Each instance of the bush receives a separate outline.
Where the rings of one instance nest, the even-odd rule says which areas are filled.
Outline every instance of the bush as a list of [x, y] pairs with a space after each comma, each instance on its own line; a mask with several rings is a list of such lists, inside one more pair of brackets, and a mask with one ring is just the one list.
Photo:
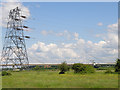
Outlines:
[[94, 73], [95, 72], [95, 68], [94, 67], [90, 65], [86, 65], [86, 69], [87, 73]]
[[94, 73], [95, 72], [95, 68], [94, 70], [93, 66], [81, 64], [82, 63], [77, 63], [73, 65], [72, 68], [73, 69], [75, 73]]
[[73, 69], [75, 73], [79, 73], [85, 71], [85, 66], [83, 64], [77, 63], [73, 65], [72, 68]]
[[[61, 73], [62, 71], [62, 75], [64, 71], [64, 73], [69, 70], [69, 68], [66, 62], [63, 62], [59, 67]], [[60, 74], [60, 73], [59, 72], [59, 74]]]
[[96, 69], [99, 70], [108, 70], [109, 69], [114, 70], [114, 67], [112, 66], [108, 67], [100, 67]]
[[2, 71], [2, 76], [7, 76], [12, 74], [5, 71]]
[[59, 74], [65, 74], [65, 72], [59, 72]]
[[115, 67], [115, 72], [119, 72], [120, 74], [120, 59], [117, 59], [117, 61]]
[[32, 69], [35, 70], [40, 70], [40, 67], [38, 66], [36, 66]]
[[104, 72], [107, 73], [114, 73], [110, 70], [112, 69], [108, 69]]

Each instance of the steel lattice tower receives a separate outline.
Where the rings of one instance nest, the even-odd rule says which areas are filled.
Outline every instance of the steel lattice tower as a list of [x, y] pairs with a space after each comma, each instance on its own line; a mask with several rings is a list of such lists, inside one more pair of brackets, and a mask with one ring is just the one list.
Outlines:
[[22, 13], [21, 8], [20, 10], [17, 6], [15, 9], [10, 10], [9, 15], [7, 26], [7, 30], [5, 36], [3, 48], [2, 53], [1, 60], [3, 65], [4, 64], [6, 66], [12, 65], [13, 68], [19, 68], [23, 67], [28, 66], [29, 63], [27, 54], [25, 42], [25, 38], [29, 38], [29, 36], [24, 36], [24, 28], [28, 28], [28, 27], [23, 25], [23, 21], [26, 17], [27, 16], [22, 16]]

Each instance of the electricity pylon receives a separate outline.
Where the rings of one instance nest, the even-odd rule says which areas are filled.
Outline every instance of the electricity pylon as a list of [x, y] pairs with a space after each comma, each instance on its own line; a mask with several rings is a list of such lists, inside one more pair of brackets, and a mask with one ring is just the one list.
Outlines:
[[11, 65], [13, 69], [14, 68], [19, 68], [24, 67], [29, 65], [29, 63], [27, 53], [25, 41], [25, 38], [29, 38], [29, 36], [24, 36], [24, 29], [29, 27], [23, 25], [23, 21], [26, 17], [27, 16], [22, 16], [22, 13], [21, 8], [20, 10], [17, 6], [15, 9], [10, 10], [9, 15], [7, 26], [7, 30], [5, 35], [3, 48], [2, 53], [1, 60], [3, 65], [4, 64], [6, 66], [7, 66]]

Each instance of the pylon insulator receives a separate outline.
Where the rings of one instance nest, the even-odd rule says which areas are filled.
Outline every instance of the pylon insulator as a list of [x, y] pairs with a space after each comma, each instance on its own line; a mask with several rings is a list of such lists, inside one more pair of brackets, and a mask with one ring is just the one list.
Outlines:
[[[24, 31], [22, 25], [23, 27], [23, 19], [22, 21], [21, 16], [22, 18], [26, 18], [26, 16], [22, 16], [21, 14], [22, 10], [20, 10], [17, 6], [17, 8], [10, 10], [9, 15], [9, 19], [7, 25], [7, 29], [5, 37], [4, 42], [2, 53], [1, 60], [3, 64], [7, 66], [11, 65], [14, 67], [12, 68], [16, 68], [27, 67], [25, 66], [29, 65], [29, 63], [27, 53], [25, 41]], [[24, 27], [24, 28], [28, 28], [26, 27], [28, 26]]]

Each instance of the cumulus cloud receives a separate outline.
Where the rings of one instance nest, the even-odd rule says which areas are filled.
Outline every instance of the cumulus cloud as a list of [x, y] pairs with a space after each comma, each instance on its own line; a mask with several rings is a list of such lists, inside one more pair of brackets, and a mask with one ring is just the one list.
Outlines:
[[114, 31], [118, 30], [118, 23], [114, 23], [116, 24], [112, 24], [107, 26], [109, 29], [107, 30]]
[[41, 34], [45, 36], [54, 34], [54, 32], [53, 31], [49, 31], [43, 30], [42, 29]]
[[75, 40], [78, 40], [79, 36], [79, 34], [75, 32], [74, 34]]
[[45, 36], [50, 35], [54, 36], [52, 35], [59, 37], [64, 37], [68, 39], [68, 40], [72, 40], [70, 39], [74, 40], [78, 40], [79, 36], [79, 33], [76, 32], [72, 33], [67, 30], [65, 30], [61, 32], [56, 32], [52, 30], [42, 30], [40, 33]]
[[[73, 35], [75, 42], [71, 43], [66, 43], [64, 42], [60, 44], [52, 43], [47, 44], [43, 42], [40, 42], [40, 41], [32, 45], [28, 50], [28, 54], [30, 62], [31, 63], [61, 63], [62, 61], [66, 61], [69, 63], [74, 63], [78, 62], [83, 63], [88, 63], [91, 61], [89, 60], [94, 60], [97, 62], [114, 62], [118, 55], [118, 35], [117, 30], [118, 32], [118, 27], [117, 23], [106, 26], [108, 27], [107, 32], [107, 33], [103, 35], [99, 34], [95, 36], [100, 37], [104, 40], [98, 41], [100, 42], [93, 43], [93, 42], [89, 40], [87, 41], [82, 38], [79, 38], [79, 33], [75, 32], [76, 33], [71, 33], [67, 30], [62, 31], [64, 32], [59, 32], [49, 31], [45, 30], [41, 31], [41, 34], [46, 36], [49, 35], [54, 35], [60, 37], [65, 37], [70, 40]], [[4, 22], [0, 23], [0, 26], [4, 26], [5, 28], [6, 24], [8, 15], [10, 9], [16, 8], [17, 6], [23, 10], [23, 15], [27, 16], [28, 17], [30, 16], [30, 12], [28, 8], [23, 5], [22, 3], [16, 2], [8, 2], [4, 3], [1, 3], [1, 5], [0, 9], [2, 9], [2, 14], [0, 14], [0, 19], [2, 16], [3, 21]], [[99, 27], [100, 26], [104, 25], [102, 23], [98, 23]]]
[[0, 21], [0, 23], [1, 21], [0, 26], [5, 27], [6, 27], [6, 23], [8, 22], [8, 18], [9, 12], [10, 10], [15, 8], [18, 7], [22, 10], [22, 15], [26, 16], [28, 18], [30, 16], [30, 12], [28, 8], [23, 5], [22, 3], [18, 2], [18, 0], [6, 0], [6, 1], [1, 3], [0, 10], [2, 10], [2, 14], [0, 14], [0, 19], [1, 17]]
[[101, 26], [104, 24], [101, 22], [100, 22], [96, 25]]
[[[53, 43], [47, 44], [46, 44], [42, 42], [39, 42], [35, 44], [33, 44], [31, 48], [30, 47], [28, 52], [30, 57], [31, 57], [30, 59], [31, 63], [36, 62], [31, 60], [34, 60], [32, 59], [36, 60], [37, 63], [61, 63], [63, 61], [67, 61], [69, 63], [73, 63], [77, 62], [84, 63], [89, 63], [91, 59], [92, 60], [95, 60], [97, 62], [113, 62], [117, 56], [117, 49], [114, 49], [110, 47], [104, 47], [109, 44], [108, 43], [104, 41], [99, 41], [98, 43], [94, 43], [91, 41], [86, 41], [83, 39], [79, 39], [79, 40], [75, 42], [77, 43], [73, 43], [65, 44], [66, 43], [59, 45]], [[97, 59], [95, 58], [96, 56], [97, 58]], [[35, 57], [36, 59], [34, 59]]]
[[118, 24], [116, 23], [114, 24], [108, 25], [108, 30], [107, 28], [108, 33], [107, 31], [106, 35], [103, 36], [103, 39], [109, 43], [107, 46], [114, 48], [117, 48], [118, 50]]
[[72, 34], [67, 30], [65, 30], [62, 32], [57, 32], [50, 30], [42, 30], [40, 33], [45, 36], [50, 35], [54, 35], [60, 37], [67, 37], [65, 38], [70, 39]]
[[[116, 62], [115, 61], [117, 57], [118, 59], [118, 41], [117, 26], [116, 24], [112, 24], [107, 26], [108, 27], [107, 30], [108, 32], [106, 34], [102, 35], [99, 34], [99, 38], [100, 36], [103, 40], [98, 41], [100, 42], [93, 43], [93, 42], [89, 40], [87, 41], [82, 38], [79, 38], [79, 34], [77, 32], [73, 33], [74, 38], [75, 42], [73, 43], [66, 43], [64, 42], [60, 44], [51, 43], [49, 44], [45, 44], [44, 42], [40, 42], [40, 41], [32, 45], [33, 46], [29, 48], [29, 52], [28, 52], [30, 57], [31, 57], [30, 61], [32, 62], [36, 62], [31, 60], [35, 59], [37, 63], [61, 63], [63, 61], [67, 61], [69, 63], [78, 63], [76, 62], [85, 63], [90, 63], [91, 60], [95, 60], [95, 62], [100, 63]], [[63, 33], [69, 33], [66, 31], [62, 32], [61, 32], [60, 36], [63, 36]], [[46, 35], [46, 31], [42, 34]], [[58, 33], [54, 33], [56, 35], [58, 35]], [[50, 33], [54, 34], [52, 33], [54, 32], [49, 32]], [[47, 33], [48, 35], [48, 31]]]
[[78, 57], [78, 54], [72, 49], [71, 48], [72, 43], [71, 45], [67, 45], [67, 44], [62, 46], [62, 47], [59, 46], [53, 43], [51, 43], [47, 45], [46, 44], [42, 42], [37, 42], [39, 43], [33, 44], [31, 48], [29, 48], [29, 55], [31, 56], [35, 56], [40, 58], [36, 59], [41, 62], [49, 62], [47, 63], [52, 62], [56, 62], [57, 59], [61, 60], [59, 62], [62, 60], [63, 62], [67, 57], [67, 59], [74, 58]]

